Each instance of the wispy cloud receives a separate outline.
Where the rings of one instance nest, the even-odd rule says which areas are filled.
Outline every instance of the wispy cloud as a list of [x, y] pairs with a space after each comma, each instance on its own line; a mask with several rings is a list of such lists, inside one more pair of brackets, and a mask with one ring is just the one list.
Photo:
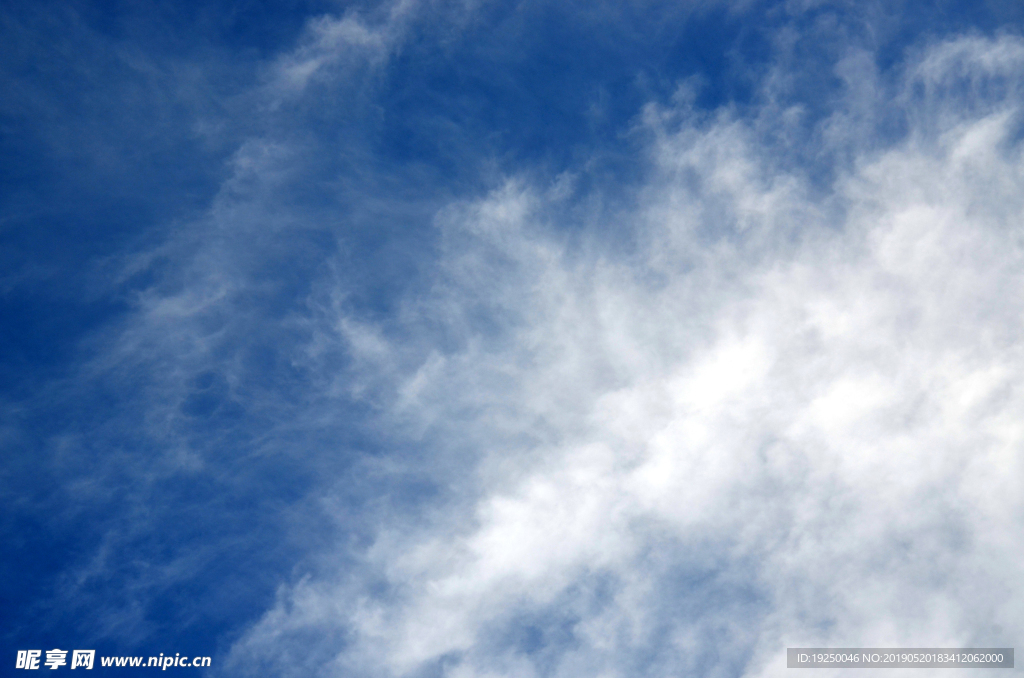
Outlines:
[[298, 49], [285, 55], [274, 67], [273, 88], [283, 93], [293, 94], [301, 92], [320, 71], [348, 60], [355, 60], [373, 66], [383, 63], [394, 44], [396, 28], [390, 21], [381, 26], [367, 26], [353, 11], [341, 18], [325, 16], [310, 22], [303, 45]]

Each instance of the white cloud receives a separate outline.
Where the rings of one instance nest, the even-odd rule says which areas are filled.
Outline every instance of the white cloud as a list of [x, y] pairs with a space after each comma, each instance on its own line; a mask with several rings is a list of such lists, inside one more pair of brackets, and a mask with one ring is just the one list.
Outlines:
[[312, 81], [337, 82], [339, 70], [344, 75], [362, 67], [379, 70], [400, 50], [410, 25], [424, 14], [435, 15], [442, 24], [450, 24], [453, 30], [461, 26], [472, 13], [476, 3], [470, 0], [448, 7], [446, 3], [426, 2], [419, 0], [391, 0], [364, 12], [349, 8], [341, 17], [328, 14], [309, 21], [299, 47], [277, 59], [270, 70], [269, 89], [275, 107], [284, 100], [299, 96]]
[[[935, 45], [909, 66], [901, 93], [888, 99], [872, 88], [873, 106], [900, 107], [912, 126], [907, 141], [886, 148], [844, 132], [838, 113], [823, 138], [853, 158], [825, 197], [815, 198], [806, 178], [777, 164], [760, 134], [765, 127], [725, 113], [710, 121], [652, 107], [645, 114], [655, 172], [642, 204], [621, 228], [634, 229], [641, 249], [627, 254], [566, 245], [548, 226], [555, 198], [515, 180], [477, 203], [454, 205], [438, 217], [445, 239], [441, 283], [406, 309], [405, 322], [424, 328], [420, 343], [386, 346], [386, 334], [336, 319], [368, 376], [380, 370], [381, 426], [416, 443], [440, 480], [453, 467], [472, 469], [450, 477], [453, 499], [410, 523], [382, 526], [359, 571], [304, 580], [293, 586], [234, 649], [235, 665], [289, 655], [312, 643], [296, 633], [340, 629], [346, 639], [322, 675], [412, 676], [434, 664], [447, 676], [782, 675], [786, 646], [1007, 646], [1024, 628], [1018, 582], [1024, 572], [1022, 460], [1024, 437], [1024, 247], [1018, 230], [1024, 211], [1024, 162], [1018, 142], [1020, 40], [967, 38]], [[432, 344], [438, 325], [456, 339], [446, 350]], [[403, 373], [398, 355], [420, 356], [420, 365]], [[538, 634], [524, 645], [524, 627]]]
[[352, 8], [341, 16], [325, 15], [309, 21], [302, 40], [297, 48], [278, 59], [271, 68], [268, 86], [275, 107], [285, 100], [300, 95], [311, 82], [319, 78], [329, 82], [337, 77], [336, 70], [346, 71], [365, 66], [375, 69], [381, 68], [398, 48], [410, 20], [419, 10], [421, 3], [416, 0], [397, 0], [383, 3], [367, 16]]
[[306, 43], [280, 61], [275, 68], [274, 88], [287, 92], [301, 92], [315, 75], [324, 68], [335, 64], [346, 58], [364, 57], [372, 64], [385, 58], [390, 44], [386, 28], [367, 27], [357, 16], [350, 14], [340, 18], [326, 16], [310, 22]]

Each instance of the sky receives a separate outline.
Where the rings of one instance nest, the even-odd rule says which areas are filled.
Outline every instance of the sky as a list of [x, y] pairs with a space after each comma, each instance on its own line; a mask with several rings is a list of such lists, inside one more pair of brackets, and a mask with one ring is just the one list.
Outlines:
[[[898, 2], [822, 0], [438, 0], [8, 1], [0, 3], [0, 530], [1, 675], [13, 675], [18, 650], [94, 649], [97, 656], [209, 655], [210, 667], [166, 669], [206, 677], [361, 678], [753, 678], [848, 675], [839, 669], [786, 669], [786, 647], [1014, 647], [1024, 631], [1024, 6], [1015, 0]], [[146, 675], [156, 669], [102, 668], [96, 675]]]

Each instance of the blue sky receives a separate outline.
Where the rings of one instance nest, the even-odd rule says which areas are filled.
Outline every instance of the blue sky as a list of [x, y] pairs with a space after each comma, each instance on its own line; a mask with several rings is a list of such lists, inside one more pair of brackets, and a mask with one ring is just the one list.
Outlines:
[[95, 648], [99, 655], [208, 654], [210, 676], [500, 677], [775, 676], [785, 673], [785, 647], [1012, 647], [1024, 629], [1024, 466], [1024, 238], [1024, 43], [1020, 2], [431, 2], [239, 2], [7, 2], [0, 7], [0, 408], [3, 645], [9, 673], [18, 649]]

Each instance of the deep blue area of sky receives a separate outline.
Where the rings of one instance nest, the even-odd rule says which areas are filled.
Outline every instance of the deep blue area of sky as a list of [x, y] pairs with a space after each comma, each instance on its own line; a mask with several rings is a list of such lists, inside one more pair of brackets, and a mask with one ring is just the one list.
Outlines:
[[[336, 482], [345, 487], [351, 512], [378, 492], [413, 502], [435, 491], [412, 480], [380, 489], [355, 478], [344, 449], [387, 454], [356, 404], [338, 414], [337, 425], [288, 433], [269, 425], [259, 402], [291, 403], [274, 421], [301, 416], [304, 386], [313, 377], [288, 362], [280, 350], [301, 340], [281, 320], [306, 297], [330, 256], [341, 258], [352, 311], [383, 318], [428, 262], [436, 234], [430, 223], [436, 208], [454, 199], [479, 196], [511, 172], [550, 177], [588, 163], [581, 190], [626, 202], [643, 179], [642, 137], [631, 131], [644, 103], [669, 101], [681, 81], [696, 77], [698, 111], [756, 104], [758, 80], [776, 60], [779, 31], [794, 31], [794, 99], [806, 104], [810, 128], [841, 86], [831, 71], [840, 45], [800, 40], [802, 30], [831, 22], [837, 36], [869, 41], [883, 74], [921, 41], [950, 33], [1018, 31], [1024, 12], [1019, 1], [889, 4], [882, 13], [831, 3], [793, 17], [779, 3], [683, 10], [682, 3], [487, 2], [457, 31], [414, 20], [399, 50], [380, 73], [356, 72], [346, 84], [313, 84], [304, 96], [273, 111], [259, 106], [257, 93], [276, 57], [295, 49], [310, 18], [357, 8], [372, 22], [374, 6], [314, 1], [0, 2], [0, 489], [2, 493], [0, 594], [5, 676], [16, 649], [89, 646], [103, 654], [220, 653], [272, 602], [276, 586], [317, 565], [303, 560], [311, 545], [339, 538], [342, 528], [303, 506], [312, 491]], [[136, 361], [129, 375], [90, 368], [131, 316], [135, 295], [173, 283], [180, 260], [159, 255], [128, 277], [115, 278], [117, 264], [133, 253], [155, 251], [185, 224], [200, 223], [231, 173], [230, 159], [247, 139], [276, 139], [306, 149], [294, 174], [265, 199], [303, 225], [262, 246], [260, 281], [219, 350], [243, 366], [245, 378], [233, 396], [216, 370], [193, 375], [180, 410], [190, 423], [184, 439], [207, 457], [210, 471], [197, 478], [170, 475], [144, 485], [135, 473], [172, 444], [146, 428], [151, 367]], [[131, 609], [135, 623], [123, 633], [96, 636], [97, 616], [114, 616]], [[130, 535], [110, 541], [101, 574], [77, 584], [71, 573], [84, 571], [112, 532]], [[187, 577], [149, 575], [191, 550], [200, 554]], [[121, 529], [149, 505], [149, 531], [139, 534]], [[103, 492], [82, 489], [99, 473]], [[196, 132], [199, 120], [213, 132]]]

